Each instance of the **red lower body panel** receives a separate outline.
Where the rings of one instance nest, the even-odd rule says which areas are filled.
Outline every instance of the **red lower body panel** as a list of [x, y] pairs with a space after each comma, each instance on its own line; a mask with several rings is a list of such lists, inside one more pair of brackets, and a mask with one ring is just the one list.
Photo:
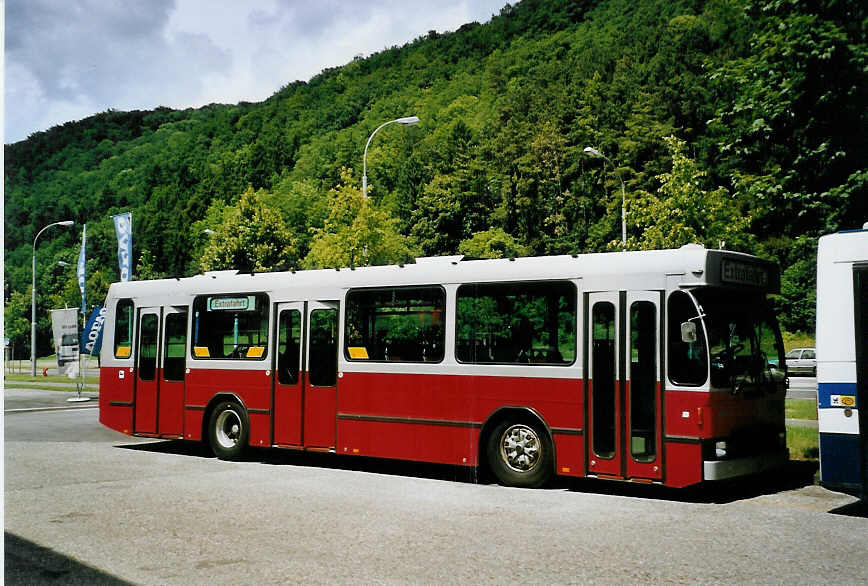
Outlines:
[[698, 483], [703, 480], [702, 473], [703, 465], [701, 444], [697, 442], [691, 443], [668, 441], [665, 448], [666, 466], [666, 485], [678, 488]]
[[100, 409], [99, 418], [100, 423], [110, 428], [125, 434], [133, 434], [133, 375], [130, 368], [102, 367], [100, 371], [99, 394], [99, 405]]
[[[285, 402], [276, 410], [273, 404], [273, 375], [265, 370], [234, 370], [194, 369], [185, 377], [183, 401], [159, 401], [159, 429], [179, 433], [187, 440], [201, 440], [206, 409], [217, 394], [237, 396], [247, 410], [250, 426], [249, 444], [254, 446], [291, 445], [280, 440], [282, 425], [296, 437], [304, 426], [319, 422], [335, 431], [334, 441], [329, 444], [340, 454], [399, 459], [475, 467], [485, 455], [485, 447], [479, 444], [486, 423], [503, 408], [516, 408], [537, 415], [549, 429], [554, 441], [556, 474], [580, 477], [589, 473], [586, 456], [589, 431], [585, 429], [584, 394], [582, 379], [370, 373], [344, 372], [338, 383], [335, 401], [328, 403], [327, 413], [310, 413], [311, 402], [300, 400]], [[650, 471], [634, 471], [627, 475], [643, 481], [661, 479], [668, 486], [681, 487], [703, 481], [702, 440], [725, 436], [734, 428], [754, 422], [783, 422], [783, 398], [772, 394], [753, 399], [722, 393], [656, 390], [665, 407], [662, 439], [657, 431], [659, 451], [664, 457], [648, 464]], [[135, 394], [132, 369], [103, 367], [100, 372], [100, 423], [126, 434], [134, 433]], [[322, 447], [305, 441], [305, 448]], [[622, 448], [629, 458], [629, 444]]]
[[584, 474], [582, 430], [582, 385], [580, 380], [538, 378], [352, 373], [345, 373], [338, 387], [338, 453], [416, 460], [435, 463], [475, 466], [479, 464], [480, 451], [479, 440], [483, 425], [498, 409], [509, 406], [527, 406], [541, 417], [553, 432], [558, 472], [571, 475]]

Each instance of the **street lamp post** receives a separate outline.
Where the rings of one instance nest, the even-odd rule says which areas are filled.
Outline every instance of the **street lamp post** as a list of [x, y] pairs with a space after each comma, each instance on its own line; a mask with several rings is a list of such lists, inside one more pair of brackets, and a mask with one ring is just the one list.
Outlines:
[[75, 223], [71, 220], [55, 222], [44, 227], [38, 232], [33, 242], [32, 271], [32, 302], [31, 325], [31, 376], [36, 377], [36, 277], [36, 247], [38, 238], [44, 231], [53, 226], [70, 226]]
[[388, 125], [395, 123], [397, 123], [408, 126], [417, 124], [419, 120], [418, 116], [412, 116], [408, 117], [404, 117], [389, 121], [381, 125], [373, 131], [368, 139], [364, 150], [363, 161], [363, 194], [364, 198], [367, 198], [367, 186], [366, 163], [366, 157], [369, 146], [374, 136], [379, 130]]
[[584, 148], [584, 152], [588, 155], [594, 158], [602, 158], [611, 165], [617, 176], [621, 184], [622, 200], [621, 212], [622, 226], [622, 243], [626, 244], [626, 223], [625, 200], [625, 186], [620, 173], [610, 159], [604, 155], [598, 150], [590, 146]]

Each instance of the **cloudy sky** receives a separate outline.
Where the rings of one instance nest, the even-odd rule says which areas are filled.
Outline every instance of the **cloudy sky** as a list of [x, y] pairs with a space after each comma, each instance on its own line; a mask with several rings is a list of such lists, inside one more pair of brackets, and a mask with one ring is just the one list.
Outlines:
[[119, 110], [197, 107], [214, 102], [262, 101], [288, 82], [309, 79], [324, 69], [348, 63], [355, 55], [365, 55], [413, 40], [431, 30], [451, 31], [470, 21], [486, 22], [508, 0], [5, 0], [5, 95], [4, 144], [23, 140], [31, 133], [112, 108]]

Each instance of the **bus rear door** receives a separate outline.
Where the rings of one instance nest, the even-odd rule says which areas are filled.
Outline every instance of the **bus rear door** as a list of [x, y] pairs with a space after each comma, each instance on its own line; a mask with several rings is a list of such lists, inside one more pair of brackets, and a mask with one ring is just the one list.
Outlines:
[[186, 368], [186, 348], [188, 311], [186, 307], [166, 307], [163, 314], [162, 360], [159, 366], [160, 378], [158, 392], [158, 433], [163, 436], [183, 437], [183, 432]]
[[277, 347], [275, 368], [274, 415], [274, 444], [284, 446], [300, 446], [302, 435], [303, 380], [302, 363], [302, 344], [303, 322], [302, 317], [305, 313], [304, 302], [282, 303], [277, 305]]
[[338, 302], [314, 302], [307, 303], [306, 362], [306, 375], [304, 379], [304, 420], [303, 427], [304, 445], [308, 448], [334, 448], [336, 444], [337, 372], [338, 354]]
[[586, 298], [587, 324], [584, 341], [588, 353], [585, 387], [587, 391], [587, 474], [604, 478], [658, 480], [663, 477], [660, 459], [661, 427], [660, 329], [661, 292], [643, 291], [589, 293]]

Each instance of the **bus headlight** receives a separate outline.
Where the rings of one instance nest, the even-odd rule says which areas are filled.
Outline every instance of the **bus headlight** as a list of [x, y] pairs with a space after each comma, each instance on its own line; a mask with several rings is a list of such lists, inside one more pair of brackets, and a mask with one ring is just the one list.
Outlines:
[[726, 457], [727, 453], [727, 441], [717, 441], [715, 444], [715, 453], [716, 457], [721, 459]]

